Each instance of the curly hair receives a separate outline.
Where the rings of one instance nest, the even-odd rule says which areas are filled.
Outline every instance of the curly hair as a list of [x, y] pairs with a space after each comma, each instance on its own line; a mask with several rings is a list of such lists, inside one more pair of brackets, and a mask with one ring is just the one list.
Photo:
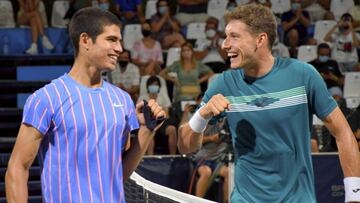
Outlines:
[[244, 4], [246, 5], [241, 5], [236, 8], [232, 11], [225, 14], [225, 17], [228, 23], [231, 20], [239, 20], [247, 25], [251, 34], [255, 36], [261, 33], [266, 33], [268, 37], [269, 41], [269, 48], [270, 50], [276, 38], [277, 32], [277, 26], [275, 18], [271, 10], [267, 7], [263, 6], [259, 4]]

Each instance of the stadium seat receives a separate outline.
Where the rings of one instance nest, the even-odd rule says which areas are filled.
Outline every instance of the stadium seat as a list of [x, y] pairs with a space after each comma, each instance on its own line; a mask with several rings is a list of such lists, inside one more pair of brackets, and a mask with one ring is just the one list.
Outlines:
[[206, 23], [200, 22], [195, 22], [193, 23], [189, 23], [187, 27], [187, 30], [186, 39], [193, 39], [206, 38], [205, 31], [205, 27]]
[[207, 14], [210, 16], [216, 17], [217, 19], [221, 19], [224, 15], [227, 6], [228, 0], [209, 0], [207, 10]]
[[68, 20], [65, 20], [63, 19], [66, 13], [69, 8], [69, 1], [65, 0], [58, 0], [54, 1], [52, 9], [51, 21], [51, 25], [54, 27], [61, 28], [66, 28], [67, 26]]
[[290, 0], [271, 0], [272, 7], [271, 5], [272, 11], [276, 14], [281, 14], [290, 10], [291, 9], [291, 5]]
[[1, 0], [0, 3], [0, 27], [3, 28], [13, 28], [16, 26], [15, 23], [13, 8], [12, 3], [8, 0]]
[[145, 18], [147, 19], [151, 19], [152, 15], [154, 15], [157, 11], [156, 6], [157, 0], [148, 0], [146, 4], [145, 13]]
[[354, 1], [352, 0], [332, 0], [331, 3], [330, 7], [330, 11], [334, 14], [336, 20], [339, 20], [342, 14], [343, 14], [350, 11], [349, 10], [353, 7], [354, 7]]
[[128, 24], [124, 26], [123, 40], [125, 49], [131, 50], [132, 49], [135, 42], [143, 38], [143, 36], [141, 32], [141, 25], [139, 24]]
[[345, 98], [356, 97], [360, 97], [360, 88], [359, 90], [360, 84], [360, 72], [347, 72], [345, 73], [344, 88], [344, 96]]
[[166, 61], [166, 66], [170, 66], [171, 65], [176, 61], [180, 59], [180, 55], [181, 49], [177, 47], [171, 47], [173, 48], [169, 48], [168, 51]]
[[298, 54], [297, 58], [302, 61], [307, 62], [309, 62], [317, 58], [317, 46], [315, 45], [301, 45], [303, 46], [299, 46], [298, 50]]
[[322, 42], [324, 42], [324, 38], [328, 31], [336, 25], [338, 23], [334, 20], [319, 20], [321, 21], [316, 21], [315, 25], [314, 34], [314, 38], [317, 40], [318, 44]]

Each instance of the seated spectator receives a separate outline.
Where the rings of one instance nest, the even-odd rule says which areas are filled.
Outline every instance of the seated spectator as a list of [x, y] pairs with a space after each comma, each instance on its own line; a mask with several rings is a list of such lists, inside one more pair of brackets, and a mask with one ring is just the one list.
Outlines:
[[[177, 132], [175, 125], [171, 124], [170, 120], [166, 120], [159, 130], [157, 130], [156, 135], [149, 145], [147, 151], [147, 155], [153, 155], [155, 149], [157, 145], [157, 141], [160, 142], [164, 140], [167, 140], [168, 153], [172, 155], [176, 154], [177, 146]], [[154, 99], [161, 106], [166, 113], [166, 115], [169, 115], [169, 108], [171, 108], [171, 103], [169, 97], [166, 92], [160, 92], [161, 84], [160, 79], [156, 76], [150, 76], [146, 82], [147, 93], [140, 96], [138, 102], [144, 100], [149, 101], [147, 100]]]
[[331, 49], [329, 45], [325, 43], [322, 43], [318, 45], [317, 51], [318, 57], [314, 60], [309, 62], [310, 64], [314, 66], [324, 79], [328, 89], [332, 87], [337, 87], [342, 88], [344, 80], [344, 78], [339, 69], [338, 64], [336, 61], [331, 59]]
[[108, 11], [110, 10], [110, 6], [111, 0], [98, 0], [98, 5], [100, 9]]
[[330, 11], [330, 7], [331, 1], [329, 0], [302, 0], [302, 4], [301, 2], [302, 7], [305, 10], [309, 12], [311, 21], [314, 22], [321, 20], [334, 20], [335, 18], [334, 14]]
[[[194, 154], [189, 156], [192, 156], [196, 166], [195, 168], [196, 172], [199, 176], [196, 183], [195, 191], [195, 195], [199, 197], [204, 198], [210, 186], [211, 182], [211, 178], [214, 174], [223, 178], [223, 198], [221, 202], [228, 202], [228, 167], [222, 159], [227, 152], [229, 144], [224, 141], [225, 139], [229, 139], [227, 132], [220, 132], [225, 131], [225, 127], [226, 123], [225, 119], [220, 120], [216, 124], [208, 125], [204, 133], [201, 149]], [[202, 93], [196, 99], [196, 105], [192, 105], [186, 104], [183, 112], [180, 125], [188, 121], [191, 117], [200, 103], [202, 99]]]
[[325, 35], [324, 40], [328, 42], [334, 43], [333, 58], [338, 62], [340, 66], [340, 70], [343, 72], [354, 71], [360, 71], [360, 66], [358, 60], [357, 48], [359, 45], [359, 41], [354, 30], [352, 26], [352, 16], [348, 13], [344, 13], [341, 17], [337, 24]]
[[45, 34], [43, 22], [41, 18], [41, 16], [38, 10], [39, 2], [41, 1], [37, 0], [18, 0], [19, 2], [20, 8], [18, 14], [17, 21], [19, 25], [29, 25], [31, 30], [32, 38], [32, 42], [30, 46], [25, 52], [28, 54], [38, 54], [38, 50], [37, 41], [40, 34], [41, 38], [41, 39], [43, 47], [51, 51], [54, 47]]
[[120, 88], [124, 90], [129, 93], [132, 98], [134, 102], [136, 102], [139, 94], [139, 88], [140, 78], [139, 69], [135, 64], [131, 63], [131, 55], [129, 50], [123, 50], [123, 52], [119, 55], [118, 60], [118, 64], [117, 62], [116, 69], [112, 72], [111, 73], [111, 82]]
[[301, 0], [291, 0], [291, 10], [282, 14], [281, 19], [282, 23], [282, 27], [285, 35], [285, 44], [289, 46], [290, 46], [290, 55], [295, 58], [297, 55], [297, 46], [303, 45], [308, 43], [309, 38], [307, 33], [307, 29], [310, 25], [310, 18], [309, 13], [301, 8]]
[[209, 17], [206, 22], [205, 30], [206, 38], [201, 38], [196, 40], [195, 45], [194, 51], [196, 58], [205, 64], [212, 68], [213, 72], [220, 73], [227, 69], [229, 67], [225, 63], [225, 59], [227, 59], [227, 55], [225, 51], [221, 47], [222, 43], [224, 39], [221, 35], [220, 31], [218, 31], [218, 26], [219, 20], [214, 17]]
[[275, 57], [282, 57], [289, 58], [290, 56], [288, 48], [283, 44], [284, 43], [279, 42], [279, 38], [277, 36], [272, 47], [272, 55]]
[[205, 22], [208, 17], [207, 14], [207, 4], [208, 0], [195, 0], [197, 1], [191, 0], [177, 0], [178, 8], [178, 12], [175, 17], [180, 22], [181, 26], [185, 26], [192, 22]]
[[162, 49], [160, 43], [156, 40], [152, 38], [151, 33], [151, 26], [149, 22], [147, 21], [141, 25], [143, 37], [142, 39], [134, 43], [134, 46], [132, 52], [132, 57], [133, 63], [137, 65], [140, 69], [140, 73], [142, 76], [145, 75], [152, 75], [156, 74], [160, 71], [160, 67], [163, 63], [163, 58]]
[[161, 42], [162, 48], [164, 49], [168, 49], [171, 47], [179, 47], [186, 42], [183, 36], [181, 35], [180, 30], [181, 25], [180, 24], [178, 20], [173, 17], [170, 11], [167, 0], [158, 0], [156, 4], [157, 11], [158, 12], [151, 17], [151, 22], [152, 34], [153, 38]]
[[116, 0], [115, 3], [115, 11], [116, 13], [119, 17], [124, 27], [127, 24], [135, 24], [144, 23], [145, 21], [145, 17], [142, 4], [142, 0]]
[[[171, 82], [176, 85], [175, 92], [176, 90], [174, 102], [179, 102], [183, 100], [194, 100], [197, 96], [201, 92], [200, 83], [205, 82], [213, 75], [213, 71], [207, 66], [196, 60], [194, 54], [193, 48], [191, 43], [185, 43], [181, 48], [180, 61], [175, 62], [161, 71], [160, 74], [163, 78]], [[169, 73], [176, 73], [177, 77], [170, 76]]]

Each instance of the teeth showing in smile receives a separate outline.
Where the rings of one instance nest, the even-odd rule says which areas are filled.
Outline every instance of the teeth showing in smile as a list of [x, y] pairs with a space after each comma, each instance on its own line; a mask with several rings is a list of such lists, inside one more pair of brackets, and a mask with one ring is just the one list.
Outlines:
[[238, 55], [234, 53], [230, 53], [229, 52], [228, 57], [233, 58], [234, 58]]
[[109, 57], [116, 61], [117, 59], [117, 57], [115, 56], [111, 56]]

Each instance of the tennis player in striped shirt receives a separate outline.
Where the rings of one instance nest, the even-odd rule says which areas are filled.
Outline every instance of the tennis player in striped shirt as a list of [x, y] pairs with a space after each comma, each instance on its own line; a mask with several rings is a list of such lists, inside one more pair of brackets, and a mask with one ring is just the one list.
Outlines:
[[[23, 119], [16, 142], [8, 166], [6, 177], [6, 193], [8, 202], [27, 202], [28, 198], [27, 182], [29, 174], [29, 169], [37, 154], [40, 162], [42, 194], [44, 202], [125, 202], [123, 183], [131, 174], [140, 162], [149, 143], [162, 123], [159, 124], [152, 130], [147, 127], [142, 110], [143, 102], [138, 103], [135, 107], [129, 95], [124, 91], [101, 79], [101, 72], [115, 69], [118, 57], [122, 50], [121, 41], [120, 22], [116, 16], [108, 12], [91, 7], [82, 9], [75, 13], [69, 25], [69, 34], [75, 49], [75, 60], [70, 72], [54, 80], [49, 84], [33, 93], [28, 99], [24, 107]], [[154, 100], [149, 100], [148, 105], [154, 118], [166, 117], [164, 111]], [[129, 137], [130, 131], [139, 129], [136, 137], [130, 141]]]

